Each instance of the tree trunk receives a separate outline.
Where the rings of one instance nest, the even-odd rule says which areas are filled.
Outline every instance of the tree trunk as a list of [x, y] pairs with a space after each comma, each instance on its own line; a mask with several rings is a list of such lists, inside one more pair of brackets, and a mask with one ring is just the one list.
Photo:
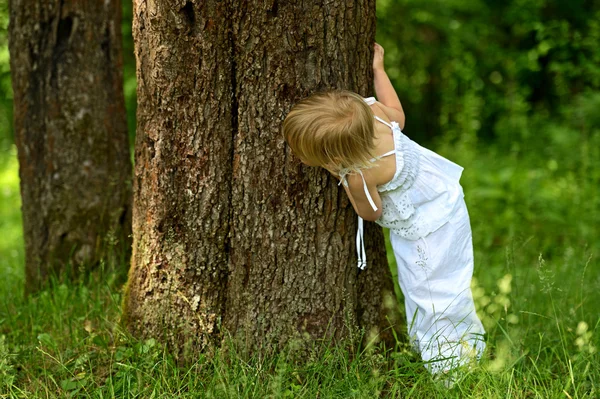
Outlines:
[[194, 352], [206, 346], [212, 338], [218, 336], [220, 317], [224, 310], [228, 257], [233, 133], [231, 39], [227, 1], [207, 0], [201, 6], [169, 0], [137, 0], [134, 4], [133, 32], [137, 63], [138, 124], [136, 134], [133, 224], [133, 249], [132, 264], [124, 300], [124, 320], [132, 332], [142, 336], [159, 336], [178, 350]]
[[294, 102], [318, 89], [343, 88], [369, 95], [372, 81], [371, 64], [375, 25], [374, 0], [297, 3], [293, 2], [188, 2], [175, 5], [169, 0], [138, 1], [134, 13], [134, 28], [138, 62], [138, 138], [136, 144], [136, 177], [134, 185], [134, 254], [125, 301], [125, 320], [132, 333], [141, 336], [160, 336], [180, 354], [187, 349], [200, 350], [221, 337], [220, 325], [251, 350], [275, 343], [281, 346], [296, 338], [341, 338], [358, 329], [389, 331], [383, 297], [393, 292], [381, 230], [373, 224], [367, 227], [369, 269], [358, 273], [355, 250], [356, 216], [342, 188], [325, 171], [303, 166], [291, 153], [280, 132], [281, 123]]
[[[238, 131], [235, 137], [235, 160], [233, 169], [230, 274], [225, 324], [228, 330], [251, 345], [275, 341], [283, 343], [290, 338], [299, 338], [306, 332], [313, 338], [341, 337], [348, 333], [347, 328], [364, 327], [368, 329], [379, 326], [382, 287], [391, 290], [391, 279], [385, 257], [381, 229], [369, 229], [371, 242], [379, 242], [378, 250], [370, 253], [368, 271], [359, 277], [356, 263], [355, 238], [357, 218], [344, 191], [333, 177], [322, 169], [308, 168], [300, 164], [286, 145], [280, 132], [281, 122], [293, 103], [319, 89], [344, 88], [366, 95], [370, 92], [372, 79], [372, 50], [375, 32], [375, 1], [287, 2], [275, 1], [249, 1], [246, 7], [236, 7], [233, 19]], [[360, 284], [366, 284], [371, 290], [361, 299]]]
[[131, 170], [122, 84], [122, 62], [120, 24], [120, 0], [84, 1], [64, 0], [36, 1], [12, 0], [10, 4], [9, 42], [14, 100], [15, 138], [19, 157], [26, 260], [26, 286], [28, 293], [38, 289], [51, 274], [63, 272], [67, 264], [74, 266], [76, 271], [95, 265], [100, 259], [115, 255], [126, 256], [130, 243], [131, 221]]

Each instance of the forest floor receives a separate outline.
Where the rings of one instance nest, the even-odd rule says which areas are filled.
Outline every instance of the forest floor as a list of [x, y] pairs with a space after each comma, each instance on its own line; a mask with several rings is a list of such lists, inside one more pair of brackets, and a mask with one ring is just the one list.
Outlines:
[[480, 316], [486, 326], [488, 351], [480, 364], [462, 372], [450, 390], [430, 377], [418, 356], [407, 349], [404, 336], [399, 338], [397, 347], [384, 351], [352, 344], [326, 349], [323, 354], [302, 365], [295, 364], [285, 352], [269, 358], [246, 359], [236, 354], [235, 348], [216, 353], [212, 358], [200, 357], [194, 364], [181, 369], [155, 340], [138, 341], [127, 334], [118, 324], [126, 264], [120, 273], [97, 272], [83, 281], [72, 283], [59, 282], [35, 296], [24, 299], [23, 249], [16, 154], [15, 149], [0, 158], [0, 277], [0, 398], [56, 398], [60, 397], [103, 398], [373, 398], [377, 397], [428, 398], [600, 398], [600, 270], [599, 255], [600, 195], [600, 140], [597, 135], [581, 139], [557, 135], [555, 140], [546, 141], [543, 148], [533, 142], [511, 148], [473, 143], [468, 146], [441, 144], [435, 150], [466, 167], [462, 181], [473, 227], [476, 264], [473, 290]]

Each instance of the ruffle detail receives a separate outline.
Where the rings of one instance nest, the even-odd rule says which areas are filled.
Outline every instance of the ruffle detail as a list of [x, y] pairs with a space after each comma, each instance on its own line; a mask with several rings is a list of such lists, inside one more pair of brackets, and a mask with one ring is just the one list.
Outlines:
[[381, 193], [382, 207], [382, 214], [376, 223], [391, 230], [402, 237], [411, 240], [416, 240], [427, 233], [428, 227], [426, 221], [416, 208], [408, 192], [415, 182], [420, 169], [420, 159], [421, 155], [418, 145], [401, 132], [400, 127], [396, 122], [392, 122], [396, 153], [396, 172], [393, 178], [386, 184], [378, 186], [377, 190]]
[[381, 193], [395, 190], [406, 191], [412, 186], [416, 179], [419, 171], [420, 153], [416, 143], [411, 140], [405, 135], [401, 131], [397, 123], [392, 121], [396, 153], [396, 172], [394, 176], [388, 183], [378, 186], [377, 190]]

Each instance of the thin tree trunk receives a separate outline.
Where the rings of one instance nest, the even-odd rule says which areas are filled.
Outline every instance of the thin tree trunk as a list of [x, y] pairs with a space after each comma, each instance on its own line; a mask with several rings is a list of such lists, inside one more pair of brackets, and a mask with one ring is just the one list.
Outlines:
[[179, 353], [200, 350], [223, 337], [220, 325], [250, 349], [274, 343], [282, 345], [299, 336], [341, 338], [360, 328], [382, 330], [388, 327], [383, 297], [393, 291], [380, 228], [368, 226], [369, 269], [358, 274], [354, 242], [357, 217], [344, 193], [335, 180], [321, 170], [303, 167], [286, 146], [279, 129], [283, 118], [294, 102], [318, 89], [345, 88], [367, 95], [372, 85], [371, 62], [375, 25], [374, 1], [313, 3], [283, 2], [188, 2], [179, 4], [166, 0], [137, 0], [134, 13], [134, 33], [138, 62], [138, 136], [136, 146], [136, 177], [134, 185], [134, 254], [125, 300], [124, 319], [130, 330], [138, 336], [160, 336]]
[[51, 273], [60, 273], [70, 261], [78, 270], [97, 264], [101, 258], [116, 254], [124, 256], [130, 246], [131, 216], [131, 170], [122, 84], [121, 23], [120, 0], [96, 1], [54, 0], [46, 1], [11, 0], [10, 5], [9, 43], [14, 97], [15, 138], [19, 155], [26, 262], [26, 287], [28, 292], [38, 289]]

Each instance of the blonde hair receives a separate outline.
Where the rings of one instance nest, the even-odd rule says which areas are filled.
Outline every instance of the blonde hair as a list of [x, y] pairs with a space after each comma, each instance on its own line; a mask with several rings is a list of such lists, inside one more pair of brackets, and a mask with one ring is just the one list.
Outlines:
[[341, 171], [352, 172], [371, 167], [375, 149], [374, 138], [374, 114], [362, 97], [354, 92], [338, 90], [316, 93], [296, 103], [284, 120], [282, 129], [285, 138], [294, 153], [305, 163], [312, 166], [321, 166], [337, 174]]

